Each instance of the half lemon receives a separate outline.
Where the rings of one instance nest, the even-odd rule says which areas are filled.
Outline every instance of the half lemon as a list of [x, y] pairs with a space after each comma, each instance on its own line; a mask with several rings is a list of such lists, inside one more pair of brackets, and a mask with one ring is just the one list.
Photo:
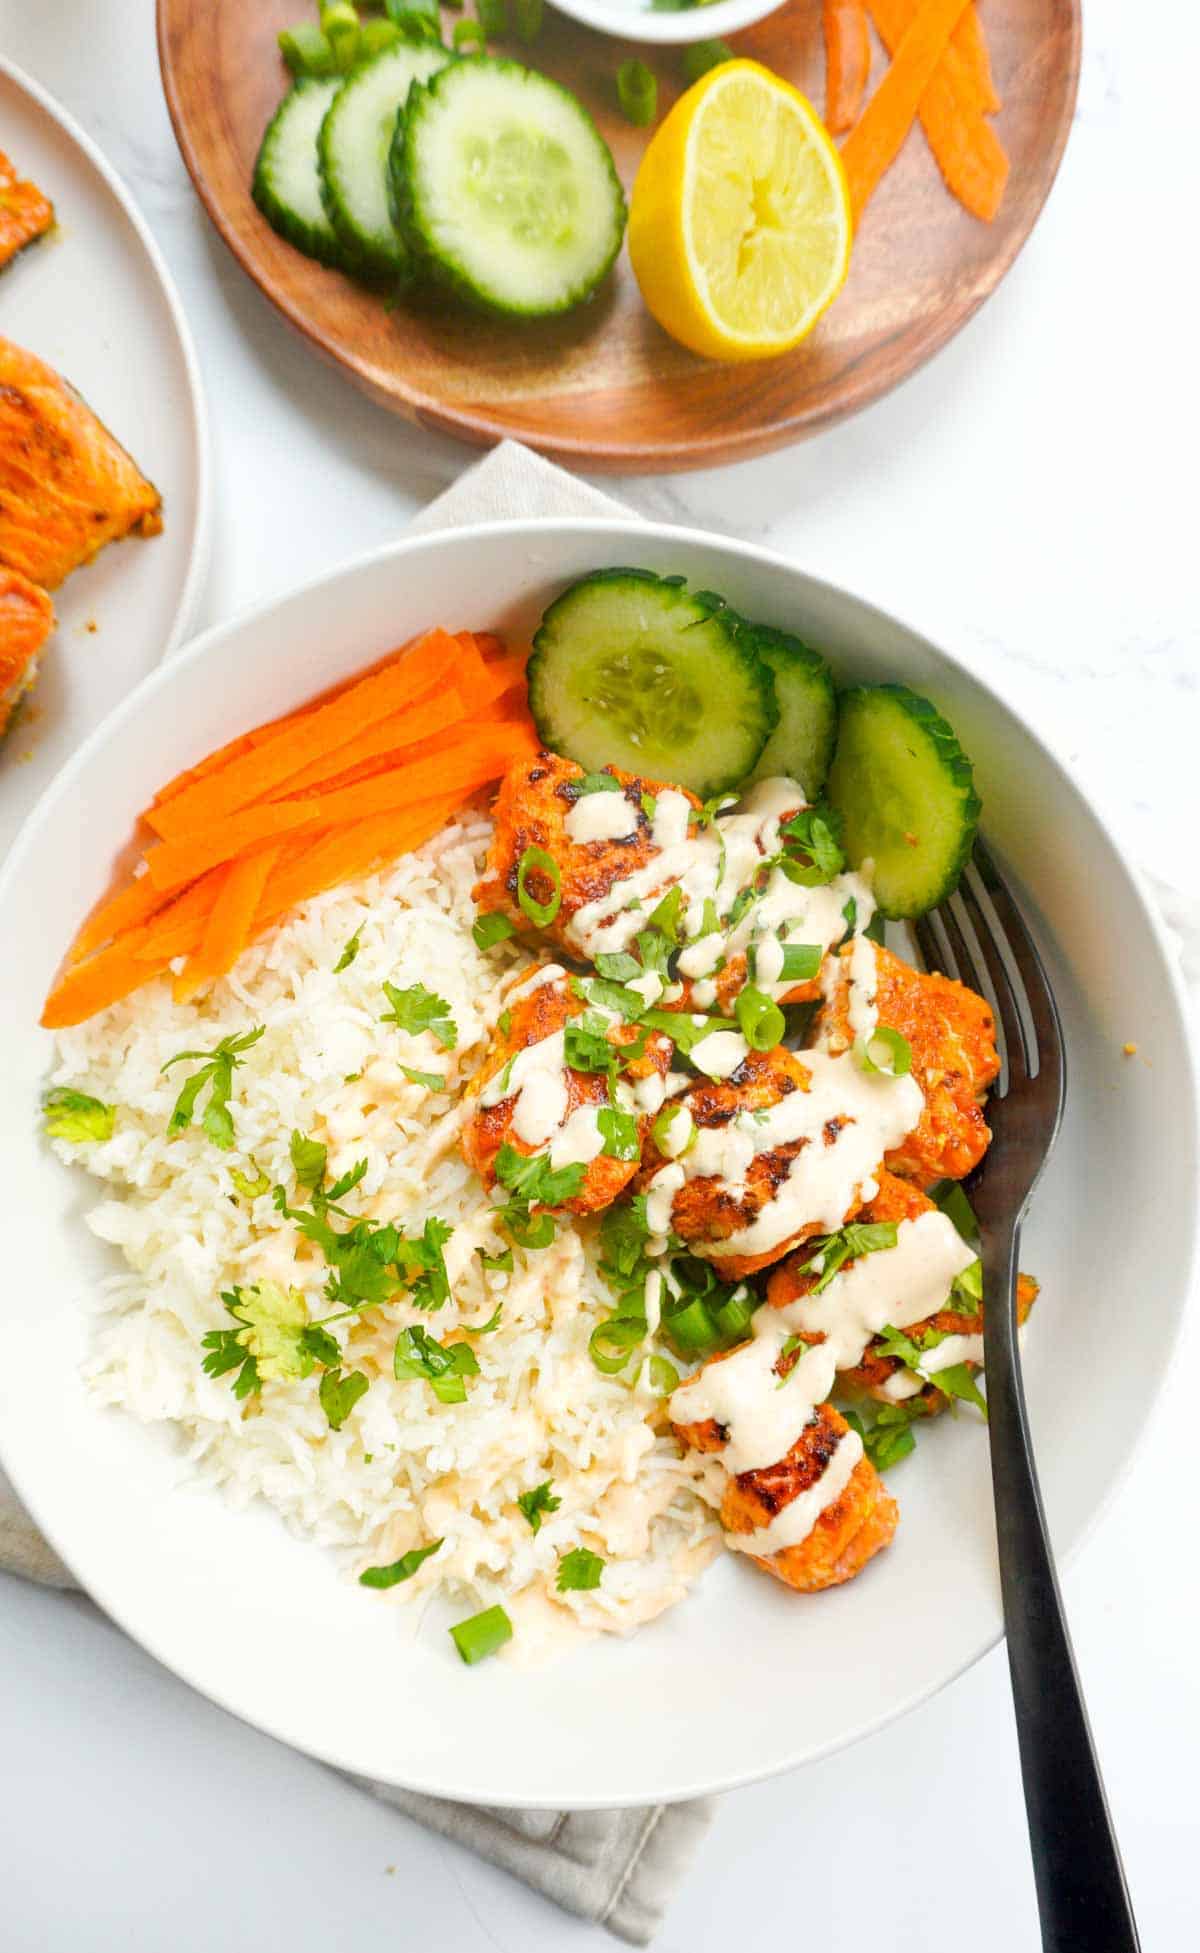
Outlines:
[[799, 344], [835, 298], [847, 275], [852, 237], [851, 203], [840, 157], [814, 108], [796, 89], [757, 63], [736, 59], [714, 69], [681, 97], [654, 135], [644, 154], [634, 186], [629, 216], [629, 245], [633, 266], [646, 306], [669, 334], [699, 354], [722, 360], [748, 360], [776, 355]]

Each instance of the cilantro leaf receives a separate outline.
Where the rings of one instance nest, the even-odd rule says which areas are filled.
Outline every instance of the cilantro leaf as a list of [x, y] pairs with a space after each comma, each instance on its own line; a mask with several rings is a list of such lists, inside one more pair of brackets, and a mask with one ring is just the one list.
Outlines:
[[339, 1369], [327, 1369], [322, 1376], [319, 1388], [319, 1399], [332, 1430], [339, 1431], [350, 1412], [369, 1387], [369, 1380], [362, 1372], [352, 1371], [343, 1376]]
[[420, 1324], [402, 1330], [397, 1338], [393, 1359], [394, 1374], [398, 1380], [423, 1379], [429, 1382], [438, 1400], [447, 1405], [466, 1401], [465, 1377], [479, 1373], [478, 1361], [469, 1345], [462, 1342], [446, 1345], [436, 1342]]
[[511, 938], [515, 933], [515, 926], [506, 915], [497, 911], [478, 914], [472, 926], [473, 939], [478, 949], [485, 952], [500, 942]]
[[556, 1590], [560, 1593], [571, 1591], [585, 1591], [598, 1588], [606, 1562], [598, 1555], [584, 1547], [577, 1547], [560, 1559], [556, 1579]]
[[260, 1391], [261, 1383], [255, 1358], [239, 1342], [239, 1332], [230, 1330], [208, 1332], [201, 1339], [203, 1348], [208, 1352], [203, 1359], [202, 1368], [207, 1375], [216, 1378], [236, 1369], [232, 1385], [235, 1397], [240, 1401]]
[[[258, 1171], [253, 1179], [235, 1167], [230, 1167], [230, 1178], [236, 1190], [243, 1198], [254, 1199], [269, 1191], [271, 1183], [267, 1175]], [[251, 1159], [251, 1166], [256, 1163]]]
[[445, 1050], [453, 1049], [457, 1043], [457, 1028], [450, 1014], [450, 1006], [443, 998], [431, 992], [421, 983], [401, 989], [386, 981], [382, 986], [391, 1008], [382, 1015], [382, 1022], [392, 1022], [413, 1035], [429, 1030]]
[[308, 1324], [308, 1310], [302, 1291], [284, 1288], [272, 1282], [263, 1282], [222, 1293], [222, 1298], [229, 1312], [242, 1327], [236, 1333], [239, 1344], [255, 1358], [258, 1375], [264, 1381], [275, 1379], [302, 1379], [311, 1374], [314, 1358], [303, 1337]]
[[361, 942], [362, 924], [347, 941], [333, 967], [333, 972], [337, 974], [342, 972], [353, 964], [359, 952]]
[[916, 1341], [890, 1324], [884, 1326], [872, 1347], [874, 1352], [881, 1356], [894, 1358], [910, 1370], [919, 1374], [923, 1351]]
[[986, 1401], [978, 1387], [970, 1364], [964, 1362], [933, 1371], [929, 1376], [929, 1382], [949, 1398], [971, 1403], [980, 1411], [986, 1420], [988, 1413]]
[[812, 1271], [817, 1263], [821, 1264], [818, 1279], [811, 1293], [820, 1294], [825, 1290], [846, 1262], [871, 1253], [895, 1248], [898, 1237], [898, 1224], [891, 1222], [875, 1223], [851, 1223], [843, 1228], [809, 1243], [814, 1251], [802, 1264], [802, 1272]]
[[579, 798], [599, 792], [623, 792], [622, 783], [609, 773], [601, 771], [585, 773], [582, 778], [572, 783], [574, 795]]
[[511, 1248], [503, 1250], [499, 1255], [490, 1255], [482, 1249], [477, 1250], [478, 1256], [482, 1266], [486, 1271], [512, 1273], [514, 1266], [513, 1254]]
[[233, 1143], [234, 1129], [229, 1107], [233, 1075], [245, 1052], [258, 1042], [265, 1033], [265, 1026], [258, 1026], [249, 1032], [224, 1038], [211, 1051], [187, 1050], [176, 1054], [161, 1066], [163, 1074], [181, 1062], [200, 1060], [199, 1068], [187, 1081], [178, 1096], [168, 1124], [168, 1132], [180, 1132], [191, 1124], [201, 1092], [208, 1086], [209, 1098], [202, 1120], [205, 1132], [221, 1150], [229, 1150]]
[[868, 1426], [858, 1413], [849, 1408], [841, 1413], [863, 1441], [865, 1455], [878, 1471], [885, 1471], [912, 1453], [916, 1442], [912, 1424], [927, 1414], [918, 1402], [910, 1406], [899, 1404], [881, 1406], [876, 1411], [873, 1423]]
[[634, 956], [627, 952], [599, 952], [594, 959], [596, 970], [601, 977], [622, 984], [642, 974], [642, 966]]
[[479, 1336], [491, 1333], [500, 1327], [503, 1314], [503, 1300], [496, 1305], [491, 1316], [484, 1323], [464, 1325], [470, 1334]]
[[600, 1228], [601, 1272], [613, 1287], [619, 1288], [632, 1283], [645, 1260], [643, 1249], [650, 1232], [647, 1220], [647, 1196], [641, 1192], [627, 1202], [612, 1205], [604, 1210]]
[[518, 1197], [528, 1207], [536, 1204], [551, 1207], [558, 1206], [577, 1195], [583, 1182], [585, 1171], [584, 1163], [574, 1162], [560, 1168], [552, 1168], [548, 1153], [526, 1155], [507, 1142], [500, 1147], [495, 1164], [497, 1177], [501, 1185]]
[[341, 1362], [341, 1352], [337, 1342], [322, 1325], [310, 1323], [303, 1331], [300, 1339], [302, 1348], [324, 1367], [337, 1370]]
[[661, 932], [673, 947], [678, 947], [680, 940], [680, 929], [684, 899], [682, 885], [676, 884], [667, 891], [647, 917], [649, 926]]
[[557, 1511], [561, 1505], [561, 1499], [552, 1492], [552, 1480], [548, 1479], [541, 1484], [518, 1495], [517, 1504], [534, 1534], [539, 1532], [543, 1517]]
[[[806, 808], [780, 826], [780, 834], [790, 845], [789, 851], [779, 858], [778, 864], [789, 878], [805, 886], [827, 885], [846, 866], [846, 859], [839, 842], [839, 822], [832, 810], [823, 806]], [[797, 853], [806, 859], [797, 861]]]
[[638, 1159], [641, 1150], [637, 1119], [616, 1105], [609, 1105], [600, 1109], [597, 1114], [597, 1125], [604, 1141], [603, 1154], [621, 1161]]
[[117, 1108], [91, 1096], [66, 1087], [56, 1087], [45, 1094], [43, 1101], [46, 1135], [75, 1144], [106, 1141], [111, 1138], [114, 1128]]
[[376, 1590], [386, 1590], [411, 1578], [425, 1561], [438, 1551], [444, 1540], [440, 1538], [421, 1548], [412, 1549], [392, 1564], [369, 1567], [358, 1576], [360, 1584]]
[[290, 1139], [290, 1156], [297, 1183], [310, 1191], [321, 1186], [324, 1180], [327, 1164], [327, 1149], [325, 1145], [307, 1137], [297, 1130], [293, 1130]]
[[450, 1287], [443, 1251], [453, 1234], [453, 1227], [436, 1216], [430, 1216], [425, 1221], [420, 1239], [416, 1241], [400, 1238], [397, 1261], [406, 1274], [415, 1277], [409, 1299], [417, 1308], [431, 1312], [441, 1308], [450, 1296]]
[[401, 1064], [400, 1068], [409, 1082], [423, 1087], [430, 1092], [443, 1092], [446, 1088], [446, 1075], [421, 1070]]
[[532, 1217], [526, 1203], [512, 1200], [499, 1210], [499, 1218], [518, 1246], [531, 1251], [542, 1250], [551, 1245], [556, 1238], [557, 1228], [553, 1215], [544, 1212]]

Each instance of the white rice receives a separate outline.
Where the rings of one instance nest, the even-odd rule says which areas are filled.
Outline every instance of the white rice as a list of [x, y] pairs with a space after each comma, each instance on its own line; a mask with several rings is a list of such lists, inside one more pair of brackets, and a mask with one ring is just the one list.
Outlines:
[[[263, 1497], [298, 1534], [343, 1552], [348, 1578], [441, 1536], [445, 1543], [411, 1579], [376, 1599], [410, 1602], [440, 1587], [474, 1607], [503, 1602], [514, 1622], [513, 1657], [534, 1659], [581, 1634], [630, 1631], [681, 1598], [719, 1547], [719, 1529], [701, 1493], [700, 1461], [681, 1456], [651, 1392], [599, 1374], [588, 1356], [589, 1334], [613, 1303], [596, 1270], [592, 1229], [566, 1221], [550, 1250], [515, 1253], [513, 1274], [483, 1271], [476, 1249], [495, 1254], [507, 1247], [482, 1184], [458, 1153], [462, 1086], [481, 1060], [513, 972], [529, 960], [509, 946], [482, 955], [472, 941], [470, 892], [491, 832], [483, 817], [468, 813], [385, 874], [312, 900], [242, 956], [235, 970], [200, 1002], [177, 1005], [165, 979], [60, 1037], [54, 1080], [118, 1106], [114, 1136], [103, 1144], [53, 1142], [62, 1159], [82, 1162], [112, 1190], [87, 1218], [95, 1234], [120, 1248], [132, 1272], [105, 1285], [86, 1374], [98, 1399], [148, 1422], [170, 1422], [190, 1466], [239, 1505]], [[393, 1303], [331, 1330], [371, 1386], [336, 1433], [318, 1402], [319, 1372], [303, 1381], [270, 1381], [242, 1406], [226, 1378], [203, 1374], [201, 1337], [234, 1326], [220, 1291], [265, 1280], [302, 1290], [312, 1319], [330, 1315], [324, 1258], [264, 1196], [237, 1197], [231, 1170], [295, 1189], [288, 1142], [294, 1129], [327, 1143], [331, 1178], [366, 1157], [369, 1171], [346, 1205], [416, 1235], [432, 1213], [455, 1228], [445, 1253], [453, 1297], [435, 1316]], [[234, 1149], [219, 1151], [198, 1123], [172, 1136], [167, 1122], [188, 1066], [161, 1073], [167, 1058], [262, 1024], [267, 1030], [233, 1074]], [[398, 1329], [418, 1321], [436, 1337], [487, 1318], [503, 1302], [501, 1327], [473, 1343], [480, 1367], [462, 1405], [441, 1405], [425, 1381], [395, 1381], [390, 1358]], [[423, 984], [448, 1000], [459, 1036], [455, 1051], [381, 1021], [384, 982]], [[582, 1544], [606, 1560], [599, 1588], [558, 1596], [554, 1582], [560, 1556]], [[562, 1505], [533, 1533], [515, 1498], [548, 1477]], [[434, 1094], [406, 1080], [401, 1064], [448, 1074], [449, 1094]], [[356, 929], [362, 942], [352, 966], [336, 975], [333, 964]]]

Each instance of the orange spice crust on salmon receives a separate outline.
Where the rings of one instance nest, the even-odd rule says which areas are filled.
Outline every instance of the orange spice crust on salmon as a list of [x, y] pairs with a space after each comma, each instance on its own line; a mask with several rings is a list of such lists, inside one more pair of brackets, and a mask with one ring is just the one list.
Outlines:
[[55, 220], [54, 206], [33, 182], [21, 178], [14, 163], [0, 150], [0, 270], [8, 265], [17, 254], [52, 228]]

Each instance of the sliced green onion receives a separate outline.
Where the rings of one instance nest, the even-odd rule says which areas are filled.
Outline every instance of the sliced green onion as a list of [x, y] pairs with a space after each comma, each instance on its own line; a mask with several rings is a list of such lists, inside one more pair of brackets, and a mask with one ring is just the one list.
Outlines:
[[502, 1606], [496, 1605], [480, 1612], [451, 1627], [449, 1631], [461, 1658], [466, 1665], [474, 1665], [496, 1653], [513, 1635], [512, 1623]]
[[748, 1295], [735, 1291], [711, 1313], [723, 1341], [730, 1345], [744, 1340], [749, 1333], [755, 1305]]
[[714, 68], [735, 58], [733, 51], [721, 39], [712, 39], [694, 43], [683, 50], [681, 58], [682, 71], [687, 85], [692, 85]]
[[869, 1036], [856, 1038], [852, 1049], [855, 1060], [864, 1071], [894, 1078], [902, 1077], [910, 1072], [912, 1063], [912, 1051], [909, 1042], [902, 1034], [888, 1026], [879, 1025]]
[[643, 1341], [646, 1331], [645, 1318], [612, 1316], [596, 1326], [589, 1339], [589, 1354], [596, 1369], [606, 1375], [615, 1375], [624, 1369], [632, 1352]]
[[689, 1109], [683, 1105], [668, 1103], [658, 1114], [651, 1127], [651, 1136], [659, 1152], [669, 1159], [679, 1159], [695, 1145], [698, 1134], [693, 1117]]
[[628, 121], [636, 126], [644, 127], [653, 122], [657, 113], [658, 87], [656, 75], [639, 59], [633, 58], [621, 64], [616, 77], [617, 92], [621, 108]]
[[774, 1049], [781, 1041], [785, 1033], [786, 1025], [783, 1012], [775, 1002], [754, 986], [746, 985], [735, 999], [735, 1013], [740, 1030], [752, 1050], [764, 1052]]
[[360, 58], [367, 59], [398, 43], [402, 37], [400, 28], [395, 21], [387, 19], [367, 20], [361, 27]]
[[779, 981], [795, 982], [808, 981], [818, 976], [823, 956], [821, 945], [805, 944], [785, 944], [783, 954], [783, 962], [780, 972]]
[[469, 48], [485, 52], [487, 43], [484, 31], [478, 19], [465, 18], [454, 24], [452, 31], [452, 45], [458, 51]]
[[544, 0], [513, 0], [513, 15], [515, 31], [518, 39], [527, 45], [536, 40], [542, 28], [544, 9]]
[[705, 1303], [698, 1297], [693, 1297], [682, 1306], [664, 1313], [663, 1328], [682, 1355], [705, 1356], [714, 1352], [719, 1345], [719, 1336], [712, 1317]]
[[[561, 907], [561, 877], [559, 869], [552, 856], [542, 849], [535, 846], [525, 847], [518, 868], [517, 893], [519, 904], [523, 912], [535, 926], [544, 927], [553, 922]], [[525, 885], [532, 871], [544, 875], [552, 882], [553, 894], [549, 903], [539, 903]]]
[[422, 1548], [411, 1550], [391, 1564], [369, 1567], [358, 1577], [361, 1585], [377, 1590], [386, 1590], [411, 1578], [423, 1563], [435, 1553], [443, 1543], [443, 1539], [439, 1538]]
[[336, 71], [337, 64], [333, 48], [319, 25], [303, 22], [290, 29], [282, 30], [278, 36], [278, 44], [283, 58], [293, 75], [300, 77], [328, 76]]
[[335, 4], [324, 6], [321, 11], [320, 26], [333, 52], [336, 69], [345, 71], [352, 66], [358, 54], [361, 29], [356, 9], [345, 0], [335, 0]]
[[506, 0], [476, 0], [476, 10], [480, 24], [489, 40], [506, 35], [508, 23]]
[[655, 1353], [649, 1357], [648, 1375], [651, 1386], [657, 1395], [664, 1396], [670, 1395], [678, 1387], [680, 1380], [679, 1374], [674, 1365], [661, 1354]]
[[[478, 949], [485, 951], [515, 934], [515, 926], [507, 916], [497, 911], [478, 914], [472, 926], [472, 937]], [[458, 45], [458, 28], [463, 27], [475, 28], [476, 23], [464, 21], [455, 24], [455, 44]]]

